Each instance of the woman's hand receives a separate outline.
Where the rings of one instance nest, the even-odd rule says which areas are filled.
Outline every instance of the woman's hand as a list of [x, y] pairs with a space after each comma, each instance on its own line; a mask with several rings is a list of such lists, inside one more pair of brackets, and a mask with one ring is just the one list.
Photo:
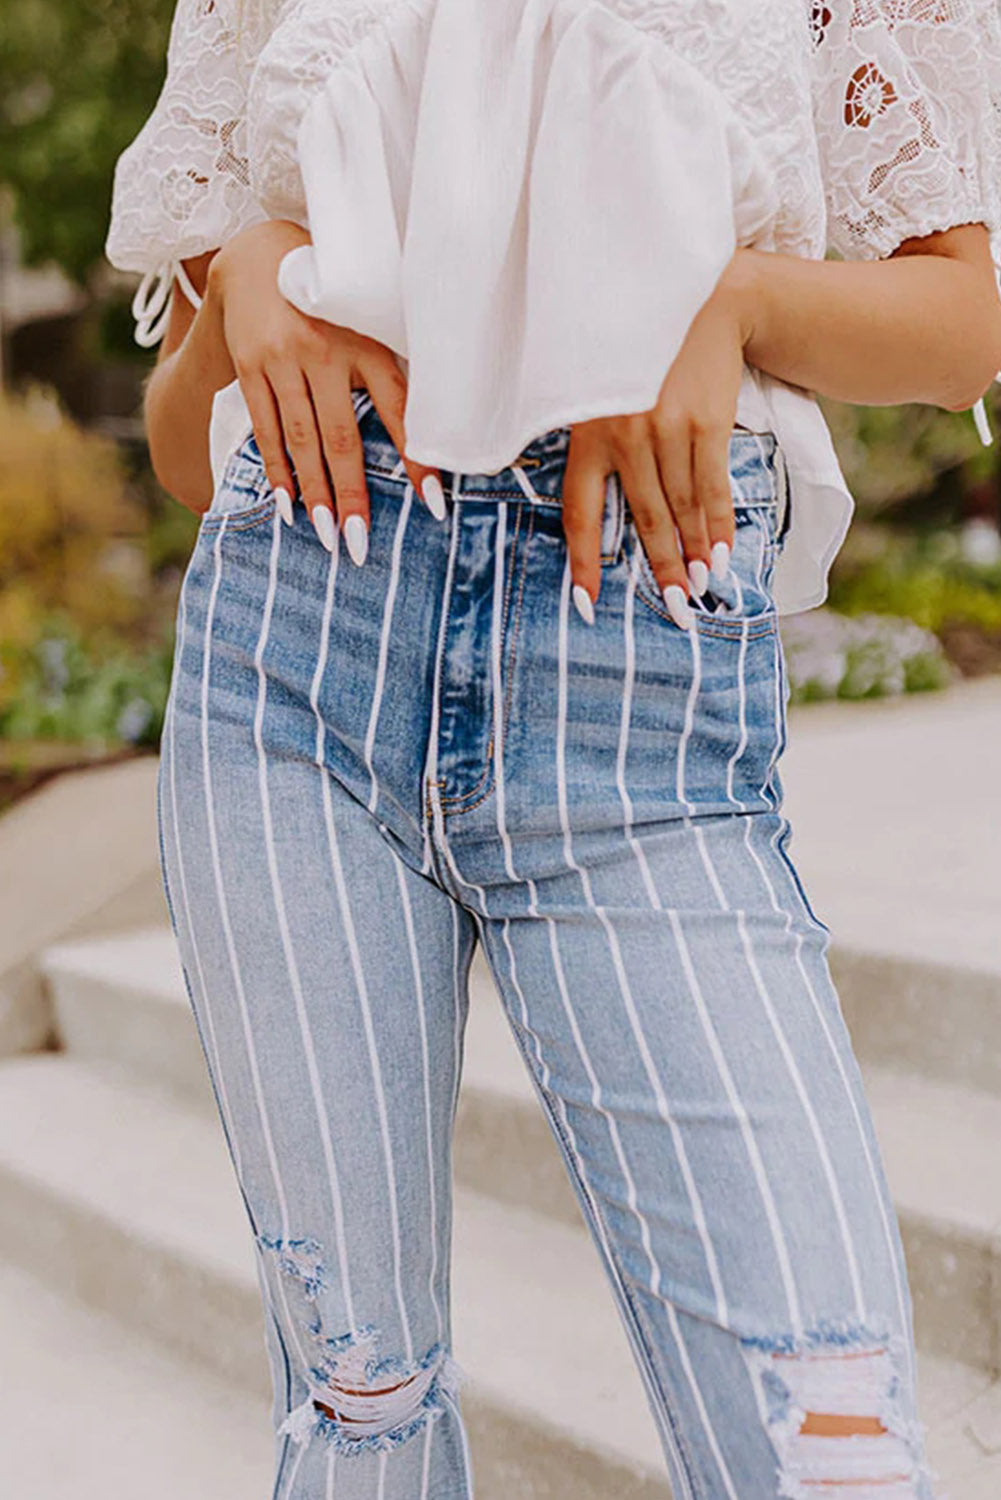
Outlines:
[[276, 284], [280, 261], [291, 248], [309, 242], [309, 233], [290, 220], [270, 220], [242, 231], [222, 247], [209, 267], [206, 296], [210, 316], [216, 316], [253, 422], [255, 437], [283, 518], [291, 523], [293, 483], [290, 455], [309, 516], [324, 546], [333, 549], [336, 519], [342, 527], [350, 555], [357, 564], [365, 559], [370, 514], [363, 448], [352, 402], [352, 388], [365, 387], [401, 456], [412, 484], [439, 520], [446, 514], [439, 472], [406, 460], [403, 416], [407, 392], [405, 378], [391, 349], [354, 331], [304, 314], [284, 299]]
[[633, 518], [671, 617], [684, 629], [692, 627], [689, 593], [701, 596], [708, 586], [709, 571], [725, 578], [734, 537], [734, 518], [729, 475], [729, 439], [734, 424], [746, 346], [752, 335], [741, 293], [726, 272], [692, 323], [682, 348], [666, 376], [653, 409], [637, 414], [596, 419], [573, 426], [562, 494], [562, 510], [577, 608], [590, 624], [600, 584], [600, 538], [607, 474], [618, 472]]

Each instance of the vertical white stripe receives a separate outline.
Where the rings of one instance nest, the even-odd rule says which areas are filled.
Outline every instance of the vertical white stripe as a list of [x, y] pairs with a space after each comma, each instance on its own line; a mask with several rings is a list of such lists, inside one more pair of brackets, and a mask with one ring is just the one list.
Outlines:
[[726, 789], [728, 799], [736, 804], [740, 810], [744, 810], [745, 804], [734, 796], [734, 782], [735, 770], [747, 747], [748, 739], [746, 716], [746, 661], [749, 633], [749, 621], [745, 618], [742, 625], [737, 671], [738, 675], [738, 742], [728, 762], [726, 776]]
[[[728, 1326], [728, 1307], [715, 1250], [712, 1243], [702, 1202], [688, 1156], [682, 1133], [672, 1113], [629, 987], [614, 928], [609, 924], [609, 941], [613, 942], [617, 971], [621, 970], [619, 982], [630, 1023], [662, 1119], [669, 1127], [716, 1300], [716, 1317], [721, 1326]], [[635, 575], [627, 586], [624, 614], [625, 659], [622, 704], [617, 752], [617, 784], [622, 805], [625, 836], [638, 862], [655, 907], [660, 905], [643, 852], [632, 831], [632, 806], [625, 784], [625, 766], [628, 754], [635, 669], [634, 605], [635, 597]]]
[[[248, 1060], [263, 1139], [280, 1212], [283, 1239], [290, 1238], [290, 1223], [287, 1199], [274, 1145], [243, 981], [229, 914], [228, 901], [223, 880], [215, 815], [208, 734], [208, 706], [213, 622], [222, 573], [221, 548], [228, 519], [223, 516], [213, 549], [214, 570], [205, 628], [206, 637], [201, 688], [201, 714], [203, 782], [213, 876], [226, 948], [237, 997]], [[303, 1369], [308, 1369], [311, 1360], [300, 1340], [297, 1326], [288, 1303], [281, 1275], [275, 1278], [284, 1308], [288, 1330], [295, 1344]], [[276, 524], [280, 524], [276, 511]]]
[[787, 1245], [775, 1202], [756, 1140], [745, 1108], [736, 1087], [698, 981], [678, 914], [674, 909], [667, 909], [690, 993], [743, 1137], [768, 1220], [785, 1288], [791, 1322], [798, 1337], [805, 1331]]
[[421, 1486], [419, 1500], [428, 1500], [432, 1443], [432, 1439], [435, 1423], [430, 1419], [425, 1423], [422, 1462]]
[[473, 1495], [473, 1472], [469, 1444], [464, 1422], [455, 1399], [449, 1391], [442, 1391], [442, 1400], [451, 1408], [456, 1420], [456, 1426], [460, 1441], [463, 1461], [464, 1493], [471, 1500]]
[[[551, 1074], [542, 1052], [540, 1038], [530, 1023], [526, 999], [520, 985], [507, 917], [500, 920], [503, 940], [507, 951], [512, 985], [518, 1000], [522, 1026], [532, 1042], [540, 1077], [534, 1079], [542, 1104], [558, 1110], [568, 1151], [573, 1159], [581, 1189], [590, 1207], [591, 1217], [611, 1282], [617, 1286], [624, 1309], [630, 1305], [594, 1194], [586, 1173], [563, 1097], [551, 1087]], [[650, 1395], [667, 1451], [673, 1458], [677, 1476], [692, 1499], [686, 1470], [677, 1452], [673, 1433], [663, 1410], [663, 1396], [654, 1379], [649, 1353], [629, 1319], [623, 1320], [636, 1356], [636, 1363]], [[568, 996], [557, 944], [555, 921], [546, 914], [545, 918], [557, 983], [582, 1062], [596, 1085], [596, 1080]], [[499, 813], [498, 829], [504, 844], [509, 877], [514, 881], [524, 878], [529, 892], [530, 915], [540, 918], [535, 883], [530, 877], [519, 877], [513, 868], [510, 846], [503, 820], [503, 790], [498, 801]], [[498, 601], [503, 558], [498, 561], [494, 581], [493, 683], [495, 716], [498, 711], [499, 646]], [[485, 918], [488, 914], [482, 889], [465, 880], [459, 873], [443, 838], [443, 848], [457, 882], [479, 892]], [[565, 626], [567, 611], [567, 575], [564, 582], [561, 622]], [[524, 490], [533, 498], [535, 493], [519, 469], [515, 469]], [[498, 756], [494, 772], [503, 788], [502, 756]], [[473, 911], [483, 947], [487, 948], [480, 917]], [[495, 735], [495, 755], [504, 742]], [[603, 1110], [612, 1130], [615, 1126], [607, 1112]], [[646, 1222], [636, 1213], [642, 1231]]]
[[683, 727], [678, 746], [676, 762], [676, 793], [678, 802], [691, 817], [695, 810], [686, 795], [687, 748], [693, 731], [695, 711], [701, 685], [701, 643], [697, 627], [693, 623], [687, 633], [692, 657], [692, 676], [686, 700]]
[[848, 1263], [856, 1305], [856, 1313], [860, 1320], [865, 1320], [865, 1307], [857, 1259], [840, 1189], [836, 1178], [828, 1149], [801, 1074], [762, 977], [747, 929], [745, 912], [738, 910], [735, 915], [748, 968], [806, 1116], [814, 1139], [831, 1195]]
[[339, 851], [328, 776], [322, 780], [325, 824], [339, 907], [363, 1021], [384, 1154], [393, 1255], [395, 1289], [408, 1362], [413, 1359], [413, 1341], [402, 1286], [402, 1260], [397, 1190], [387, 1104], [369, 997], [349, 895]]
[[[238, 1135], [233, 1125], [232, 1115], [215, 1027], [213, 1009], [194, 930], [192, 909], [188, 889], [179, 818], [176, 775], [176, 683], [171, 694], [169, 722], [169, 775], [174, 841], [185, 924], [194, 956], [203, 1011], [205, 1016], [213, 1066], [218, 1086], [226, 1130], [233, 1149], [236, 1169], [242, 1185], [243, 1181], [242, 1157]], [[181, 587], [178, 656], [182, 659], [187, 632], [186, 589]], [[207, 632], [203, 653], [210, 649], [210, 640]], [[206, 632], [212, 628], [209, 620]]]
[[293, 1490], [298, 1472], [307, 1450], [307, 1443], [301, 1443], [298, 1447], [293, 1464], [289, 1473], [287, 1485], [284, 1490], [284, 1500], [293, 1500]]
[[778, 811], [780, 803], [779, 791], [775, 784], [776, 768], [785, 745], [784, 720], [782, 648], [780, 634], [776, 627], [773, 638], [775, 665], [775, 711], [774, 715], [775, 741], [766, 772], [762, 795], [770, 804], [773, 810]]
[[[267, 753], [262, 739], [267, 696], [267, 680], [263, 663], [269, 637], [277, 586], [279, 557], [283, 523], [275, 512], [268, 585], [262, 621], [254, 659], [258, 677], [258, 689], [253, 731], [258, 758], [258, 781], [269, 875], [289, 983], [292, 992], [328, 1179], [347, 1317], [352, 1331], [358, 1331], [352, 1298], [344, 1224], [344, 1211], [329, 1122], [330, 1116], [324, 1094], [309, 1017], [288, 921], [285, 897], [278, 864], [268, 778]], [[328, 601], [332, 585], [328, 584]]]
[[436, 1317], [438, 1341], [443, 1338], [443, 1316], [436, 1289], [438, 1261], [437, 1212], [429, 1051], [423, 983], [410, 898], [407, 888], [402, 860], [392, 851], [395, 866], [414, 979], [415, 995], [420, 1034], [429, 1189], [429, 1213], [432, 1256], [429, 1278], [429, 1290]]
[[[820, 1024], [837, 1067], [857, 1128], [873, 1187], [882, 1224], [893, 1276], [902, 1329], [908, 1328], [908, 1317], [904, 1287], [897, 1263], [892, 1230], [873, 1156], [868, 1143], [859, 1108], [845, 1065], [802, 957], [803, 937], [797, 931], [795, 954], [796, 962], [815, 1014]], [[787, 935], [793, 931], [793, 913], [779, 904], [773, 884], [761, 859], [751, 842], [752, 820], [748, 816], [745, 820], [745, 846], [757, 866], [775, 912], [785, 918]], [[912, 1353], [908, 1350], [910, 1380], [913, 1385], [916, 1380], [916, 1371]]]
[[384, 1448], [379, 1450], [378, 1467], [378, 1477], [377, 1500], [384, 1500], [385, 1494], [386, 1474], [388, 1458], [388, 1450]]
[[[504, 794], [502, 756], [498, 751], [502, 744], [503, 732], [502, 720], [503, 708], [500, 691], [500, 618], [506, 545], [506, 503], [498, 502], [498, 517], [494, 543], [495, 557], [492, 621], [492, 667], [495, 783], [500, 765], [500, 779], [497, 783], [498, 806], [502, 809]], [[489, 915], [485, 891], [482, 886], [461, 876], [447, 841], [438, 787], [433, 785], [431, 794], [434, 820], [438, 830], [439, 844], [449, 870], [457, 882], [476, 892], [483, 916]], [[435, 712], [432, 723], [432, 740], [437, 741], [437, 716]], [[499, 724], [502, 742], [496, 739]], [[436, 670], [436, 688], [439, 680]], [[446, 609], [448, 595], [446, 590]]]
[[502, 671], [502, 644], [504, 583], [505, 579], [507, 503], [500, 500], [497, 504], [497, 521], [492, 609], [491, 654], [495, 793], [497, 826], [504, 852], [505, 867], [510, 879], [516, 882], [518, 878], [514, 871], [512, 847], [506, 824], [504, 741], [504, 693]]
[[[745, 617], [742, 622], [740, 645], [737, 670], [738, 682], [738, 741], [727, 767], [726, 787], [728, 800], [735, 803], [741, 811], [745, 811], [745, 804], [734, 796], [734, 779], [736, 767], [745, 752], [748, 742], [748, 732], [746, 718], [747, 695], [746, 682], [746, 661], [749, 641], [750, 619]], [[763, 536], [755, 569], [755, 583], [759, 594], [763, 589], [763, 570], [765, 551], [765, 540]]]
[[[864, 1319], [864, 1302], [857, 1256], [840, 1189], [827, 1146], [799, 1069], [780, 1024], [757, 964], [743, 912], [737, 912], [736, 917], [748, 968], [777, 1040], [792, 1081], [811, 1129], [828, 1185], [846, 1256], [858, 1317]], [[775, 637], [775, 741], [766, 773], [765, 787], [771, 787], [776, 766], [784, 744], [781, 645], [777, 631]], [[761, 863], [749, 842], [750, 822], [748, 817], [745, 822], [745, 846], [752, 855], [766, 884], [776, 913], [782, 915], [775, 900], [774, 891]], [[767, 543], [763, 536], [755, 575], [760, 587]], [[802, 939], [797, 935], [795, 959], [805, 981], [806, 974], [801, 957]], [[791, 914], [786, 914], [785, 934], [788, 938], [792, 930]], [[704, 840], [701, 846], [704, 861], [712, 865]], [[777, 809], [778, 799], [774, 789], [771, 799]], [[722, 909], [730, 911], [729, 903], [721, 899]]]
[[405, 533], [413, 501], [414, 489], [408, 481], [394, 535], [389, 579], [384, 606], [375, 684], [364, 748], [364, 760], [370, 775], [370, 793], [367, 810], [374, 811], [378, 800], [378, 781], [373, 762], [373, 754], [384, 689], [394, 607], [399, 584], [401, 557]]
[[[441, 832], [441, 813], [437, 787], [438, 763], [438, 743], [440, 718], [441, 682], [444, 658], [444, 649], [460, 528], [461, 504], [453, 504], [451, 515], [451, 533], [446, 572], [440, 603], [440, 617], [432, 691], [432, 700], [424, 780], [431, 806], [434, 824]], [[432, 838], [431, 831], [425, 821], [424, 836], [425, 841], [424, 866], [425, 873], [433, 867]], [[453, 479], [453, 498], [456, 493], [457, 477]]]
[[[245, 1197], [246, 1190], [239, 1133], [234, 1123], [215, 1026], [213, 1009], [194, 930], [193, 917], [188, 890], [180, 829], [176, 777], [176, 699], [177, 685], [175, 681], [172, 686], [169, 708], [169, 755], [170, 787], [175, 851], [181, 888], [184, 918], [194, 956], [202, 1005], [222, 1116], [227, 1138], [232, 1150], [237, 1177]], [[258, 1257], [258, 1274], [264, 1302], [273, 1319], [287, 1369], [289, 1362], [288, 1351], [269, 1282]], [[183, 661], [187, 630], [186, 581], [180, 592], [180, 612], [178, 646], [179, 663]], [[210, 649], [211, 619], [208, 619], [204, 652]]]
[[[587, 904], [600, 921], [607, 938], [620, 991], [661, 1116], [669, 1126], [690, 1199], [693, 1215], [699, 1228], [718, 1307], [726, 1308], [724, 1291], [701, 1204], [680, 1135], [674, 1122], [642, 1028], [628, 981], [617, 936], [604, 908], [595, 901], [588, 871], [576, 861], [573, 851], [567, 792], [566, 747], [568, 676], [568, 624], [571, 575], [567, 558], [561, 591], [558, 662], [557, 787], [566, 862], [579, 875]], [[681, 1335], [674, 1308], [669, 1299], [661, 1295], [661, 1269], [653, 1249], [648, 1221], [639, 1208], [637, 1190], [614, 1115], [603, 1106], [600, 1085], [578, 1027], [564, 979], [556, 942], [555, 926], [551, 926], [551, 944], [560, 990], [578, 1051], [591, 1083], [593, 1106], [604, 1114], [627, 1191], [627, 1200], [638, 1225], [651, 1270], [650, 1290], [668, 1310], [668, 1316], [719, 1471], [730, 1500], [739, 1500], [714, 1432]], [[686, 729], [683, 745], [691, 731], [699, 675], [695, 672], [686, 710]], [[624, 761], [620, 727], [619, 766]], [[679, 784], [683, 786], [683, 770], [679, 768]], [[628, 739], [628, 718], [623, 729]]]
[[453, 1072], [451, 1116], [454, 1125], [459, 1093], [462, 1055], [462, 1025], [463, 1009], [461, 989], [462, 981], [459, 968], [460, 950], [459, 912], [458, 903], [453, 900], [450, 904], [453, 922]]
[[336, 1454], [336, 1450], [331, 1446], [327, 1454], [326, 1475], [325, 1500], [334, 1500], [334, 1478]]

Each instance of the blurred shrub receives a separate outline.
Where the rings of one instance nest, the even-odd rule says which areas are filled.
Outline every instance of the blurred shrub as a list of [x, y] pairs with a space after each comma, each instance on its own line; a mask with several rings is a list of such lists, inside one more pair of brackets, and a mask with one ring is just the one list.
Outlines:
[[892, 532], [869, 533], [867, 549], [856, 544], [854, 561], [850, 552], [831, 578], [830, 605], [850, 615], [866, 611], [905, 616], [938, 635], [952, 624], [970, 624], [988, 633], [1001, 632], [1001, 559], [996, 531], [994, 550], [986, 539], [991, 533], [984, 523], [973, 522], [969, 527], [914, 536]]
[[833, 698], [862, 699], [941, 688], [951, 680], [954, 672], [937, 637], [909, 620], [872, 614], [849, 617], [821, 608], [782, 621], [782, 638], [793, 703], [801, 703]]
[[52, 396], [38, 387], [20, 397], [0, 396], [0, 641], [23, 641], [35, 636], [38, 618], [58, 609], [86, 635], [101, 629], [120, 631], [136, 623], [145, 614], [148, 579], [143, 543], [145, 516], [129, 491], [115, 444], [66, 420]]
[[[997, 472], [997, 449], [982, 446], [970, 413], [951, 413], [932, 406], [915, 404], [892, 407], [864, 407], [822, 400], [821, 405], [833, 435], [843, 471], [863, 516], [878, 516], [905, 506], [909, 508], [935, 490], [943, 476], [953, 474], [963, 492], [986, 482]], [[993, 388], [986, 401], [995, 432], [1001, 430], [1000, 392]]]
[[136, 649], [123, 644], [112, 651], [88, 647], [70, 621], [57, 615], [41, 622], [35, 642], [3, 643], [3, 694], [0, 700], [0, 734], [8, 741], [63, 740], [96, 745], [154, 745], [158, 743], [170, 681], [172, 653], [168, 640], [158, 646]]
[[0, 397], [0, 732], [7, 741], [64, 739], [78, 741], [136, 744], [155, 743], [169, 682], [169, 628], [173, 600], [160, 601], [149, 564], [146, 515], [128, 482], [116, 444], [68, 422], [51, 394], [37, 387], [22, 397]]

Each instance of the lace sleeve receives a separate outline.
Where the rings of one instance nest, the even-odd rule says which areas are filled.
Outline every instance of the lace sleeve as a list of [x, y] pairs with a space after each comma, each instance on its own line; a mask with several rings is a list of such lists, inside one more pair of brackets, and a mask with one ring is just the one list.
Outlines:
[[[246, 148], [246, 100], [252, 48], [244, 45], [237, 0], [177, 0], [169, 39], [166, 78], [157, 103], [139, 134], [117, 159], [114, 175], [110, 223], [104, 253], [119, 269], [146, 273], [141, 296], [137, 296], [137, 316], [141, 324], [163, 308], [178, 261], [218, 247], [242, 228], [265, 217], [251, 191]], [[154, 342], [159, 331], [147, 327], [136, 332], [140, 342]], [[147, 289], [152, 277], [160, 280], [152, 295]]]
[[965, 223], [984, 222], [991, 231], [996, 261], [1001, 261], [1001, 24], [997, 0], [808, 0], [814, 59], [814, 108], [828, 213], [828, 245], [849, 259], [872, 259], [890, 254], [904, 240]]

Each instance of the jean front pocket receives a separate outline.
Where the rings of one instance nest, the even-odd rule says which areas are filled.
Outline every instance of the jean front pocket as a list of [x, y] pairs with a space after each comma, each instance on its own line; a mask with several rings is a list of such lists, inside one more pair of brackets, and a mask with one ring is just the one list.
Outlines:
[[202, 513], [201, 531], [208, 534], [217, 531], [225, 519], [227, 530], [246, 529], [263, 523], [274, 517], [275, 499], [254, 436], [250, 435], [230, 456], [207, 510]]
[[[730, 444], [730, 472], [734, 517], [734, 539], [727, 574], [721, 579], [710, 573], [708, 589], [701, 599], [691, 599], [696, 628], [702, 635], [744, 639], [749, 632], [767, 634], [777, 630], [777, 610], [772, 587], [775, 564], [781, 548], [780, 519], [782, 481], [779, 476], [778, 447], [774, 435], [734, 429]], [[635, 574], [637, 596], [676, 630], [680, 629], [671, 618], [632, 516], [627, 522], [627, 551]]]

